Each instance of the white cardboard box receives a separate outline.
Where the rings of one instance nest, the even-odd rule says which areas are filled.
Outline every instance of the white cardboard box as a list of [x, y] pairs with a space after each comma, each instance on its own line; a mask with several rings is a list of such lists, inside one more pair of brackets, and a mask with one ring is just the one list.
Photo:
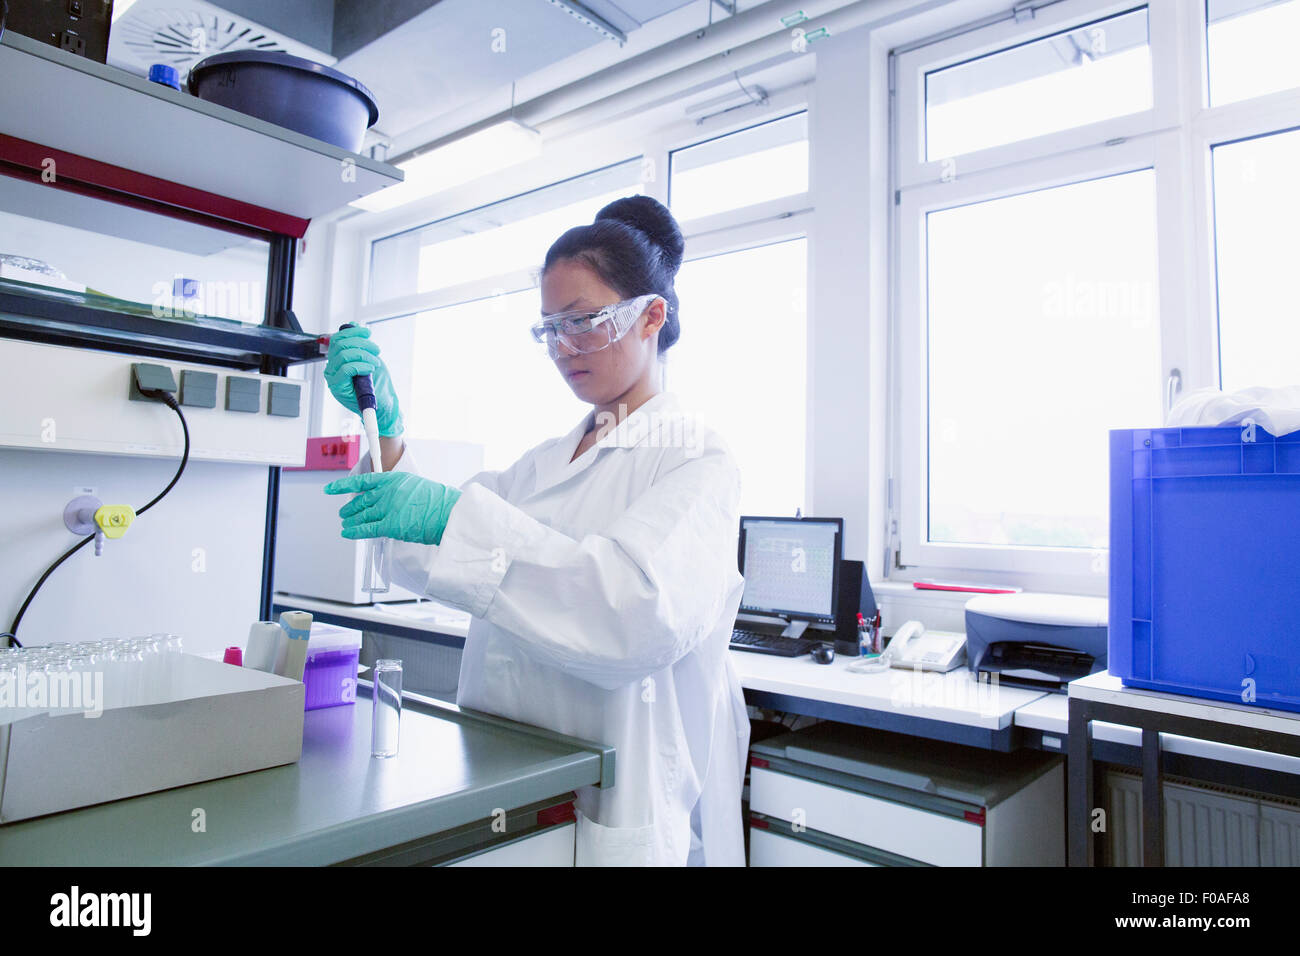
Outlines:
[[304, 685], [299, 681], [185, 654], [179, 656], [175, 689], [164, 702], [105, 710], [96, 718], [77, 713], [30, 717], [0, 728], [0, 824], [298, 761], [301, 756], [304, 712]]

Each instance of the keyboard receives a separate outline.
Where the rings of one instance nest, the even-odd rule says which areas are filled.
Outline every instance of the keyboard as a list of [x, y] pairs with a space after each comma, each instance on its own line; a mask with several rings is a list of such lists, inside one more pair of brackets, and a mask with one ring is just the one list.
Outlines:
[[814, 646], [822, 642], [800, 638], [791, 638], [734, 628], [730, 643], [732, 649], [785, 657], [793, 657], [809, 654]]

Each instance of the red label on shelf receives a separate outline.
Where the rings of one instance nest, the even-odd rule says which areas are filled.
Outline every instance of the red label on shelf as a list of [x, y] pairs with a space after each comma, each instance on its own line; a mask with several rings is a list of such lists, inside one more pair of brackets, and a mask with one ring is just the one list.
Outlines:
[[576, 815], [573, 800], [566, 803], [539, 811], [537, 815], [537, 822], [539, 826], [551, 826], [576, 821]]

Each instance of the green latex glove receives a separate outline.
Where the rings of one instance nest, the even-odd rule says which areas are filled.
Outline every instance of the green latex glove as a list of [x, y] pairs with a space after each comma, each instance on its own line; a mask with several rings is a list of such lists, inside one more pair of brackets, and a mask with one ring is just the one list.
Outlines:
[[393, 437], [402, 434], [404, 427], [396, 393], [384, 362], [379, 357], [380, 347], [370, 339], [370, 330], [362, 325], [338, 330], [331, 335], [324, 375], [330, 391], [342, 406], [360, 415], [352, 380], [355, 375], [371, 375], [376, 401], [376, 415], [380, 436]]
[[430, 545], [440, 544], [452, 507], [462, 494], [459, 490], [408, 472], [358, 473], [329, 483], [323, 489], [326, 494], [358, 494], [340, 509], [339, 514], [343, 520], [342, 537], [351, 539], [383, 537]]

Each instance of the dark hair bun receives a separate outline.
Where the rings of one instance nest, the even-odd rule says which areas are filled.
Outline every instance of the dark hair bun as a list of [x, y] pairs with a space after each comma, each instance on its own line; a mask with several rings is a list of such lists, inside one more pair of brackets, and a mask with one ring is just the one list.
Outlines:
[[684, 240], [675, 218], [665, 206], [650, 196], [636, 195], [615, 200], [604, 207], [596, 214], [595, 221], [610, 220], [621, 222], [644, 233], [661, 251], [668, 270], [675, 275], [682, 262], [684, 251]]

